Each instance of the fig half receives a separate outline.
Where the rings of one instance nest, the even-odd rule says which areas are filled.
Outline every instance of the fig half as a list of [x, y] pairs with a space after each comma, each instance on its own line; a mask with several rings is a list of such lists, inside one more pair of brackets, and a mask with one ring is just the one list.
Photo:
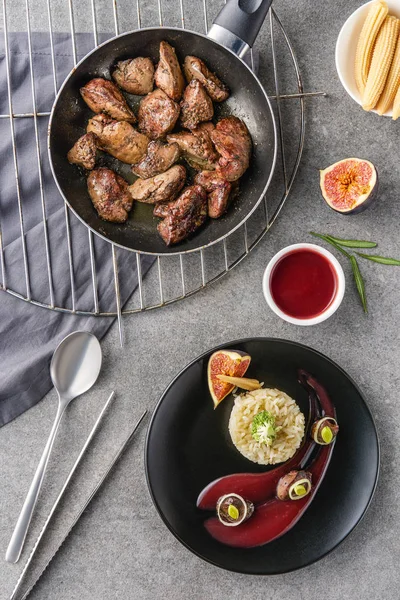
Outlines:
[[212, 354], [209, 360], [207, 373], [209, 389], [214, 403], [214, 409], [229, 394], [237, 387], [232, 383], [221, 381], [217, 376], [222, 375], [233, 377], [243, 377], [247, 370], [251, 361], [251, 357], [239, 351], [231, 350], [221, 350]]
[[342, 214], [355, 214], [363, 211], [374, 202], [377, 196], [378, 186], [378, 175], [375, 167], [370, 161], [356, 158], [349, 158], [337, 162], [325, 169], [320, 171], [320, 185], [323, 196], [329, 207]]

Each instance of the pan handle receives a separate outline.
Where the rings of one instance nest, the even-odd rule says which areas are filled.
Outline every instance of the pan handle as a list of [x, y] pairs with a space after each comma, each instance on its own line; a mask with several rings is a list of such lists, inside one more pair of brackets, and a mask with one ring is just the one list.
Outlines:
[[213, 24], [208, 33], [208, 37], [212, 38], [233, 51], [241, 57], [252, 47], [272, 3], [272, 0], [229, 0], [214, 20]]

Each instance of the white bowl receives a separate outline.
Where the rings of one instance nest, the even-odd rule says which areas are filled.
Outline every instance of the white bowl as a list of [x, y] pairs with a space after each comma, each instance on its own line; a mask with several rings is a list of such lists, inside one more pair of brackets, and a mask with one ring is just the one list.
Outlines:
[[[356, 50], [359, 37], [368, 12], [373, 0], [358, 8], [347, 20], [344, 24], [337, 39], [335, 57], [336, 67], [341, 83], [349, 95], [360, 105], [362, 104], [361, 96], [357, 87], [354, 73]], [[400, 0], [387, 0], [388, 9], [390, 14], [400, 18]], [[384, 114], [384, 116], [392, 117], [392, 108]]]
[[[301, 243], [288, 246], [279, 251], [270, 261], [265, 270], [263, 278], [263, 292], [266, 300], [271, 309], [280, 317], [287, 322], [298, 325], [303, 326], [315, 325], [324, 321], [334, 314], [342, 302], [345, 290], [345, 278], [343, 270], [340, 264], [333, 254], [324, 248], [315, 244], [305, 243]], [[272, 296], [270, 288], [270, 284], [272, 272], [278, 261], [284, 256], [296, 250], [302, 249], [308, 249], [317, 252], [326, 258], [330, 263], [337, 275], [337, 290], [334, 299], [323, 312], [315, 317], [307, 319], [300, 319], [289, 316], [280, 309], [275, 302]]]

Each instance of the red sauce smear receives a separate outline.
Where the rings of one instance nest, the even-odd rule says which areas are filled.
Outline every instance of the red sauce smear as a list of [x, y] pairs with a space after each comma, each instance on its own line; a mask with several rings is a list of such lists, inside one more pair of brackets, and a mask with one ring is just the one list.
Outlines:
[[302, 369], [298, 369], [298, 379], [300, 383], [310, 394], [316, 398], [321, 406], [323, 414], [322, 416], [327, 416], [332, 417], [336, 419], [336, 411], [334, 406], [327, 391], [323, 385], [318, 382], [318, 380], [309, 373]]
[[236, 493], [240, 495], [255, 504], [264, 501], [275, 494], [277, 484], [280, 478], [293, 469], [303, 469], [305, 465], [308, 461], [315, 445], [310, 436], [311, 427], [319, 412], [316, 398], [311, 395], [309, 397], [309, 416], [304, 438], [303, 443], [291, 459], [285, 463], [275, 468], [264, 473], [238, 473], [222, 477], [213, 481], [204, 488], [200, 494], [197, 501], [197, 507], [204, 510], [215, 510], [218, 499], [225, 494]]
[[316, 317], [325, 311], [333, 301], [337, 290], [337, 275], [329, 260], [318, 252], [308, 249], [298, 249], [284, 256], [277, 262], [271, 274], [270, 283], [271, 294], [278, 307], [289, 316], [300, 319], [306, 319]]
[[298, 521], [310, 505], [322, 481], [328, 467], [332, 454], [335, 441], [331, 445], [321, 447], [319, 454], [307, 470], [311, 473], [313, 486], [311, 492], [303, 499], [292, 501], [283, 501], [273, 498], [262, 504], [257, 506], [253, 515], [249, 520], [237, 527], [227, 527], [221, 523], [217, 517], [212, 517], [205, 522], [205, 527], [212, 537], [225, 545], [243, 548], [250, 548], [267, 544], [287, 533]]
[[[268, 484], [270, 499], [256, 507], [254, 514], [248, 521], [237, 527], [227, 527], [221, 523], [217, 517], [213, 517], [205, 521], [205, 527], [212, 537], [220, 542], [233, 547], [249, 548], [267, 544], [287, 533], [298, 521], [310, 505], [323, 479], [330, 462], [336, 439], [331, 445], [320, 447], [318, 454], [307, 470], [312, 476], [312, 490], [304, 499], [292, 501], [282, 501], [276, 498], [271, 498], [271, 490]], [[307, 389], [312, 400], [318, 399], [324, 416], [330, 416], [336, 419], [336, 412], [333, 404], [326, 390], [314, 377], [304, 370], [298, 370], [299, 382]], [[288, 461], [285, 465], [265, 474], [270, 475], [279, 470], [282, 476], [293, 468]]]

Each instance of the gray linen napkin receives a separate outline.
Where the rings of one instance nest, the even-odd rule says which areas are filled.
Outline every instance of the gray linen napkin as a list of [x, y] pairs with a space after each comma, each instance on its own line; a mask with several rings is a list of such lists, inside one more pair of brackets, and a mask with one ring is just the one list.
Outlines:
[[[49, 363], [55, 347], [70, 332], [80, 329], [89, 330], [101, 338], [112, 324], [112, 318], [82, 317], [48, 310], [32, 305], [3, 292], [0, 296], [0, 426], [4, 425], [38, 402], [52, 386], [49, 374]], [[15, 118], [14, 122], [20, 189], [32, 298], [47, 302], [50, 298], [50, 287], [46, 264], [46, 252], [34, 123], [33, 118]], [[3, 285], [26, 296], [26, 283], [18, 211], [17, 192], [9, 118], [0, 120], [0, 220], [5, 268]], [[47, 154], [47, 135], [48, 117], [37, 118], [44, 198], [51, 256], [51, 268], [55, 305], [70, 308], [72, 302], [64, 204], [51, 175]], [[12, 110], [14, 114], [33, 112], [33, 106], [28, 38], [27, 33], [10, 33], [8, 37], [12, 94]], [[70, 220], [72, 241], [76, 307], [85, 310], [92, 311], [94, 302], [89, 251], [88, 231], [78, 219], [71, 215]], [[49, 33], [32, 33], [32, 63], [37, 112], [49, 112], [55, 97], [55, 91]], [[111, 245], [94, 235], [98, 295], [100, 310], [115, 311], [115, 294]], [[56, 81], [58, 88], [73, 66], [73, 54], [70, 34], [53, 34], [56, 69]], [[132, 253], [120, 250], [118, 256], [121, 300], [126, 302], [137, 286], [135, 257]], [[9, 114], [4, 34], [0, 38], [0, 114]], [[76, 34], [76, 47], [78, 60], [93, 48], [93, 36], [89, 34]], [[154, 259], [145, 256], [141, 258], [143, 274], [148, 270]], [[102, 36], [99, 43], [109, 36]]]

